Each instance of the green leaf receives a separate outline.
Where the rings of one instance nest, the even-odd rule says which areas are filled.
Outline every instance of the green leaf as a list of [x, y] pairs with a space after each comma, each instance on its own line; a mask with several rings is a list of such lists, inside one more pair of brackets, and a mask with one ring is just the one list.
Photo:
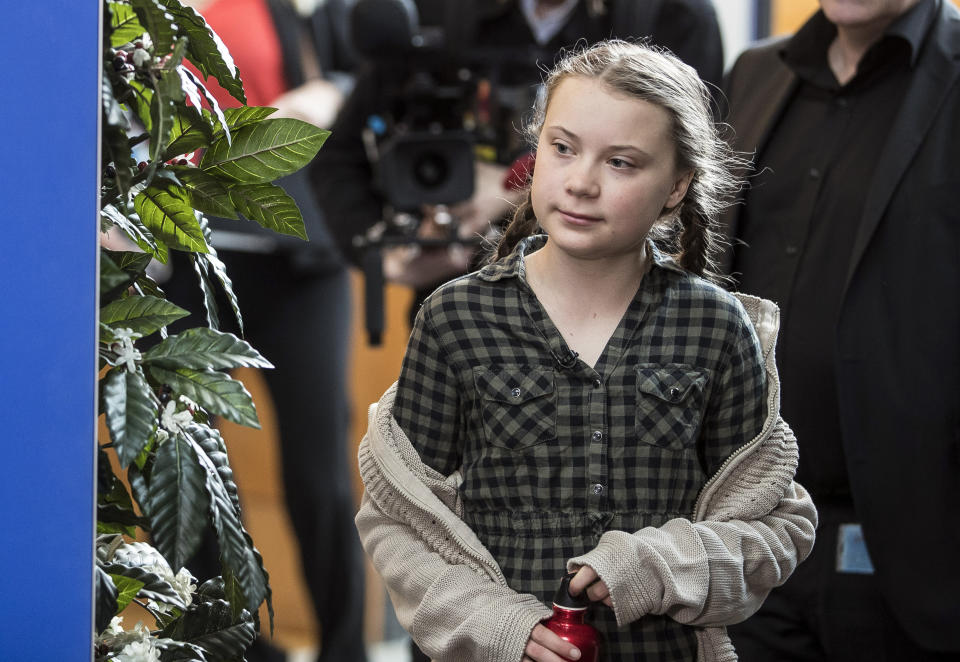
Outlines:
[[201, 448], [215, 468], [237, 515], [241, 514], [238, 489], [235, 483], [233, 472], [230, 466], [226, 446], [222, 436], [218, 430], [212, 427], [195, 424], [188, 427], [188, 434]]
[[153, 89], [137, 79], [129, 81], [129, 86], [133, 92], [132, 103], [127, 103], [128, 107], [134, 112], [148, 133], [152, 132], [153, 126], [153, 118], [151, 110], [155, 93]]
[[184, 189], [163, 182], [161, 186], [149, 186], [135, 197], [134, 206], [142, 222], [154, 236], [172, 248], [180, 250], [205, 253], [209, 251], [193, 209], [189, 201], [189, 195]]
[[167, 560], [174, 571], [179, 570], [194, 554], [201, 544], [207, 525], [207, 515], [209, 500], [205, 487], [205, 471], [198, 462], [191, 444], [178, 432], [159, 445], [150, 481], [149, 511], [154, 544]]
[[104, 71], [101, 82], [102, 102], [102, 107], [106, 123], [120, 128], [125, 130], [129, 128], [129, 123], [126, 117], [123, 113], [123, 109], [119, 101], [116, 99], [111, 81], [108, 75]]
[[267, 183], [261, 184], [235, 184], [228, 187], [230, 203], [245, 217], [258, 223], [262, 226], [280, 233], [295, 236], [304, 240], [308, 239], [301, 214], [295, 201], [281, 187]]
[[[170, 136], [170, 142], [163, 158], [168, 160], [180, 155], [189, 153], [206, 146], [225, 135], [221, 128], [215, 131], [212, 127], [212, 113], [205, 109], [198, 109], [191, 106], [182, 106], [178, 110]], [[234, 131], [240, 127], [258, 122], [276, 112], [275, 108], [242, 106], [238, 108], [227, 108], [222, 111], [230, 131]]]
[[127, 328], [146, 336], [179, 319], [188, 316], [189, 312], [164, 299], [151, 296], [131, 296], [111, 303], [100, 309], [100, 322], [114, 328]]
[[[192, 439], [199, 444], [202, 450], [214, 465], [226, 492], [238, 516], [240, 515], [240, 506], [238, 492], [228, 460], [226, 446], [220, 433], [215, 429], [205, 426], [194, 425], [189, 428], [189, 433]], [[235, 608], [235, 615], [239, 613], [239, 606], [245, 604], [244, 591], [239, 579], [228, 568], [223, 571], [223, 588], [225, 596]], [[264, 567], [263, 559], [247, 532], [243, 530], [242, 532], [247, 545], [250, 549], [255, 563], [265, 581], [265, 595], [272, 633], [274, 614], [272, 600], [272, 592], [269, 585], [269, 575]]]
[[221, 629], [198, 636], [192, 639], [192, 643], [201, 647], [212, 660], [224, 660], [241, 659], [244, 652], [253, 642], [256, 636], [256, 631], [252, 621], [245, 621], [234, 625], [228, 626]]
[[150, 164], [147, 173], [147, 183], [151, 181], [153, 173], [163, 160], [162, 156], [167, 148], [176, 115], [177, 105], [182, 103], [186, 97], [180, 82], [180, 78], [176, 71], [162, 71], [157, 79], [154, 96], [151, 102], [150, 111], [152, 125], [150, 131]]
[[212, 414], [221, 416], [238, 424], [259, 429], [259, 423], [251, 396], [240, 382], [221, 372], [195, 370], [187, 368], [180, 368], [173, 370], [157, 365], [150, 365], [149, 370], [156, 380], [170, 386], [174, 392], [185, 395]]
[[[116, 196], [124, 205], [128, 201], [133, 179], [133, 171], [136, 166], [130, 148], [125, 128], [120, 124], [112, 124], [105, 116], [102, 124], [101, 157], [102, 166], [112, 165], [116, 171], [112, 186], [116, 189]], [[104, 177], [104, 185], [109, 186], [105, 176]]]
[[165, 245], [154, 238], [152, 234], [141, 222], [138, 215], [134, 213], [129, 216], [123, 215], [114, 205], [106, 205], [101, 211], [101, 217], [108, 220], [114, 225], [118, 227], [147, 254], [161, 262], [166, 263], [167, 259], [167, 250]]
[[100, 299], [102, 304], [109, 302], [136, 282], [145, 272], [152, 257], [147, 253], [131, 251], [112, 251], [108, 249], [101, 248], [100, 279]]
[[159, 413], [149, 387], [142, 375], [122, 367], [111, 369], [104, 378], [103, 405], [107, 425], [122, 468], [125, 468], [134, 461], [148, 442], [156, 426]]
[[107, 2], [110, 13], [110, 20], [111, 32], [110, 36], [111, 46], [116, 47], [132, 42], [140, 38], [146, 31], [139, 22], [133, 8], [126, 4]]
[[210, 275], [211, 268], [210, 263], [203, 258], [204, 254], [193, 254], [193, 267], [198, 277], [201, 290], [204, 296], [204, 302], [207, 319], [209, 327], [218, 330], [220, 329], [219, 308], [216, 299], [216, 293], [213, 282]]
[[101, 249], [99, 283], [99, 289], [101, 296], [101, 301], [109, 301], [132, 284], [135, 278], [123, 270], [112, 260], [110, 256], [105, 250]]
[[255, 613], [260, 604], [268, 594], [269, 589], [267, 577], [262, 567], [262, 561], [251, 544], [235, 507], [216, 467], [197, 442], [191, 439], [199, 459], [206, 473], [207, 489], [210, 496], [211, 516], [217, 534], [221, 557], [225, 566], [235, 575], [239, 581], [246, 599], [246, 607], [251, 613]]
[[97, 488], [97, 529], [99, 533], [121, 533], [133, 538], [136, 533], [136, 527], [143, 524], [142, 519], [137, 515], [130, 495], [125, 485], [114, 473], [107, 455], [102, 446], [98, 446], [97, 471], [98, 475]]
[[245, 125], [236, 131], [232, 143], [220, 137], [205, 153], [200, 163], [201, 169], [225, 180], [243, 183], [266, 183], [296, 171], [312, 160], [330, 133], [313, 125], [299, 120], [285, 118], [281, 119], [267, 119], [254, 124]]
[[140, 23], [150, 35], [157, 56], [163, 56], [170, 52], [176, 35], [179, 29], [172, 14], [165, 9], [157, 0], [129, 0]]
[[169, 142], [162, 158], [166, 161], [195, 151], [212, 143], [214, 139], [214, 131], [211, 125], [211, 113], [205, 109], [181, 104], [177, 109], [169, 136]]
[[272, 364], [256, 351], [250, 344], [230, 333], [226, 333], [203, 327], [199, 327], [186, 330], [163, 341], [149, 350], [143, 357], [144, 362], [157, 363], [168, 368], [180, 367], [201, 370], [220, 370], [240, 367], [273, 368]]
[[[187, 607], [180, 595], [167, 580], [154, 572], [155, 565], [147, 563], [142, 563], [138, 557], [129, 558], [125, 557], [115, 558], [99, 567], [113, 578], [119, 589], [120, 585], [116, 580], [117, 577], [125, 577], [140, 584], [139, 593], [141, 597], [174, 606], [180, 609], [186, 609]], [[161, 567], [168, 563], [164, 561]]]
[[136, 251], [115, 251], [107, 249], [102, 249], [102, 253], [110, 257], [118, 267], [131, 276], [138, 277], [143, 275], [146, 271], [150, 263], [151, 259], [149, 254]]
[[243, 107], [229, 108], [224, 110], [225, 117], [231, 130], [235, 130], [243, 126], [250, 124], [257, 123], [275, 113], [277, 109], [275, 108], [263, 106], [241, 106]]
[[225, 44], [193, 8], [184, 6], [177, 0], [159, 0], [175, 18], [181, 31], [188, 39], [188, 59], [194, 64], [204, 77], [214, 76], [222, 88], [243, 104], [247, 104], [239, 72]]
[[117, 605], [118, 591], [110, 576], [98, 567], [95, 567], [95, 590], [96, 594], [95, 613], [95, 627], [98, 634], [104, 631], [117, 611]]
[[188, 193], [190, 202], [194, 208], [204, 213], [224, 218], [236, 219], [239, 215], [231, 202], [227, 189], [220, 180], [196, 168], [188, 166], [171, 166]]
[[[212, 599], [196, 600], [178, 622], [172, 623], [161, 632], [162, 636], [172, 640], [187, 641], [202, 648], [209, 660], [241, 660], [244, 650], [249, 646], [256, 633], [252, 616], [245, 609], [237, 618], [232, 614], [231, 607], [224, 599]], [[198, 590], [197, 598], [201, 597]]]
[[181, 66], [177, 69], [183, 88], [188, 94], [192, 92], [196, 96], [195, 107], [200, 108], [201, 104], [199, 94], [202, 93], [204, 99], [212, 112], [216, 117], [219, 123], [220, 131], [229, 142], [231, 139], [230, 131], [224, 113], [221, 109], [218, 101], [192, 72], [185, 67]]
[[121, 611], [128, 606], [144, 586], [143, 582], [117, 574], [111, 576], [118, 590], [117, 603], [117, 612]]
[[[210, 662], [202, 648], [189, 642], [178, 641], [173, 639], [160, 637], [153, 639], [154, 646], [161, 651], [160, 656], [160, 662]], [[179, 616], [173, 621], [175, 622], [180, 620]]]

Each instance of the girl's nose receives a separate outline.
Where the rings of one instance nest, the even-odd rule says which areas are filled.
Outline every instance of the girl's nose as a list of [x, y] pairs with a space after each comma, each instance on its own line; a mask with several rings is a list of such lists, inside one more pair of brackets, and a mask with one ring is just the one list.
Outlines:
[[599, 185], [594, 175], [593, 169], [584, 163], [575, 165], [568, 170], [565, 182], [565, 189], [568, 194], [579, 197], [595, 197], [599, 192]]

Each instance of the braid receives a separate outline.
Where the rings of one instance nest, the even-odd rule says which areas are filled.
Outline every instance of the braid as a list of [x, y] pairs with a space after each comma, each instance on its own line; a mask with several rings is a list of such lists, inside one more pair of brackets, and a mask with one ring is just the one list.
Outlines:
[[503, 231], [496, 245], [495, 250], [491, 252], [488, 262], [492, 262], [511, 254], [521, 240], [535, 233], [539, 224], [533, 212], [530, 189], [528, 188], [526, 196], [522, 203], [516, 209], [511, 220]]
[[701, 277], [717, 282], [724, 280], [722, 276], [716, 272], [716, 262], [715, 257], [720, 247], [720, 236], [715, 229], [716, 223], [707, 217], [694, 212], [687, 204], [679, 210], [678, 218], [680, 230], [675, 258], [681, 267]]
[[706, 234], [704, 225], [695, 214], [684, 213], [682, 209], [679, 218], [682, 229], [679, 236], [679, 264], [685, 269], [702, 277], [706, 268], [707, 258]]

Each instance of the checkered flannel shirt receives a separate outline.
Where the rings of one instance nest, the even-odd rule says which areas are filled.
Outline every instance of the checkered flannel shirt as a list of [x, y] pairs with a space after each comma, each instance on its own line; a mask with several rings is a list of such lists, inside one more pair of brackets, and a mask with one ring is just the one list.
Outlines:
[[[594, 367], [574, 356], [524, 279], [523, 257], [546, 243], [544, 235], [525, 239], [511, 255], [445, 285], [430, 296], [418, 314], [403, 363], [393, 414], [426, 464], [447, 476], [460, 468], [465, 519], [496, 558], [512, 589], [536, 594], [548, 605], [568, 559], [592, 549], [606, 530], [633, 531], [691, 515], [699, 489], [731, 453], [760, 433], [766, 414], [765, 379], [759, 342], [744, 309], [729, 293], [682, 270], [650, 244], [655, 261]], [[605, 659], [693, 660], [696, 641], [691, 630], [665, 617], [647, 617], [620, 632], [606, 607], [595, 610], [598, 625], [607, 637]]]

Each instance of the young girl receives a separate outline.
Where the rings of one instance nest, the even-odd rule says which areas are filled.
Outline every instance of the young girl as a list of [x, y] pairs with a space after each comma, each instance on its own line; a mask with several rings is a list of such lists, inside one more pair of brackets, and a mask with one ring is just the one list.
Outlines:
[[778, 414], [779, 388], [773, 356], [778, 312], [770, 302], [729, 294], [707, 280], [714, 241], [710, 225], [736, 183], [728, 168], [733, 160], [715, 131], [706, 90], [694, 71], [672, 56], [641, 45], [611, 40], [569, 55], [549, 74], [532, 129], [538, 139], [530, 194], [503, 235], [494, 263], [438, 288], [418, 314], [398, 382], [370, 412], [370, 428], [359, 453], [366, 491], [357, 522], [365, 548], [384, 579], [401, 622], [421, 648], [435, 660], [562, 662], [581, 654], [540, 624], [563, 573], [578, 570], [570, 589], [594, 600], [593, 623], [603, 633], [602, 658], [613, 661], [736, 660], [723, 626], [746, 619], [812, 549], [817, 514], [806, 492], [792, 481], [797, 459], [796, 441]]

